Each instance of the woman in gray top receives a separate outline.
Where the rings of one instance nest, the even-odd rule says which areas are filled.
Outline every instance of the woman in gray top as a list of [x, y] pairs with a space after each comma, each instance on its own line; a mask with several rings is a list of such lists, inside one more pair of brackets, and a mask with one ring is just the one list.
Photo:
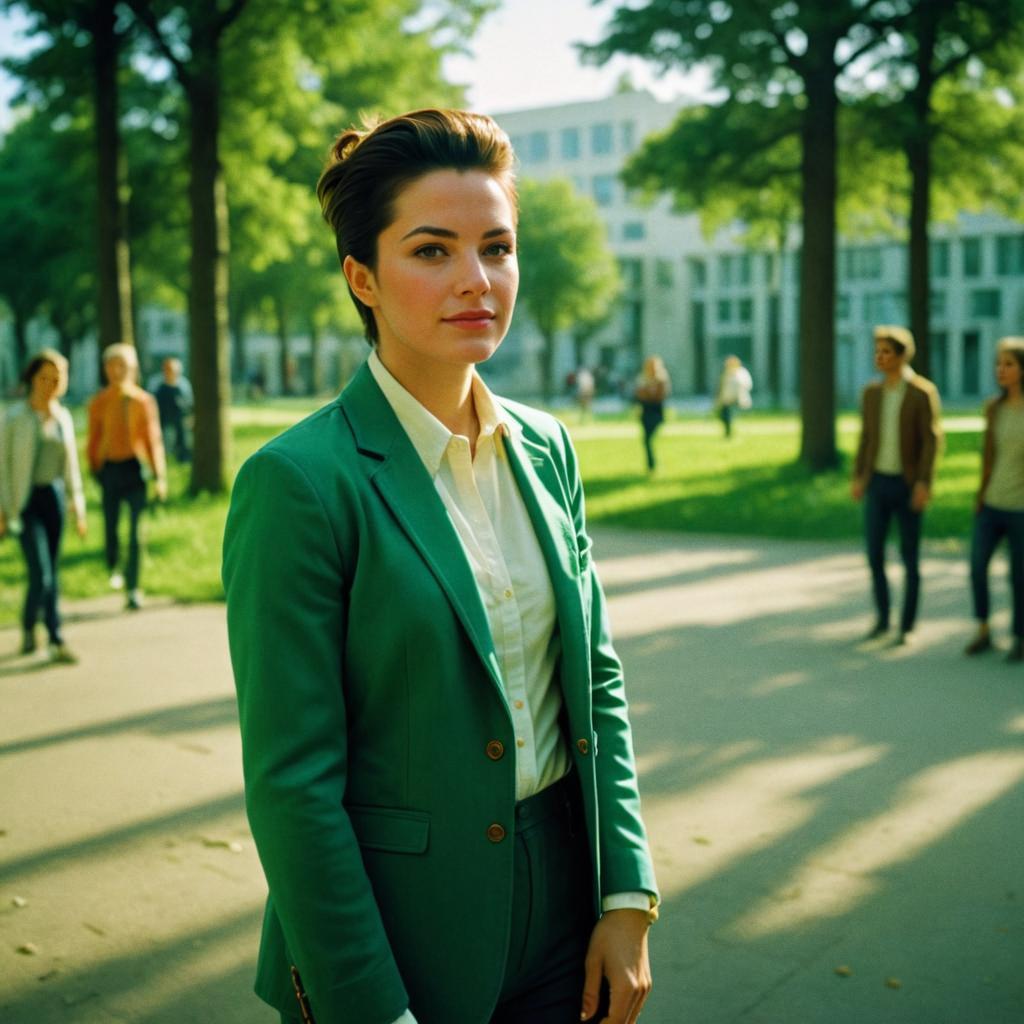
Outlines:
[[36, 650], [35, 627], [41, 611], [48, 632], [51, 658], [67, 664], [77, 660], [62, 639], [58, 600], [58, 557], [67, 501], [73, 505], [79, 537], [86, 533], [85, 504], [71, 414], [58, 400], [67, 388], [67, 361], [56, 351], [44, 349], [31, 358], [22, 377], [29, 390], [27, 400], [13, 404], [0, 422], [0, 537], [9, 532], [19, 539], [26, 561], [28, 582], [22, 622], [24, 632], [22, 653], [29, 654]]
[[974, 610], [978, 625], [977, 633], [964, 651], [969, 655], [979, 654], [993, 647], [988, 622], [989, 610], [988, 566], [999, 541], [1006, 536], [1010, 553], [1010, 574], [1013, 610], [1013, 641], [1007, 660], [1024, 661], [1024, 389], [1024, 337], [1001, 339], [997, 347], [995, 375], [1001, 393], [987, 403], [981, 484], [978, 491], [971, 554], [971, 576]]

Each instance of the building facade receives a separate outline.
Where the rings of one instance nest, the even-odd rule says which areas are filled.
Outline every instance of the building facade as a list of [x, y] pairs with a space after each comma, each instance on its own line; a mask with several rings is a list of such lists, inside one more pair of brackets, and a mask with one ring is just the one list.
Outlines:
[[[587, 344], [585, 362], [627, 381], [647, 354], [660, 354], [669, 368], [676, 396], [713, 395], [724, 356], [735, 353], [750, 367], [761, 402], [793, 407], [798, 399], [799, 239], [776, 252], [751, 250], [743, 242], [741, 225], [708, 239], [702, 233], [697, 214], [675, 214], [667, 197], [646, 205], [624, 187], [617, 176], [647, 135], [670, 125], [681, 106], [660, 102], [646, 92], [630, 91], [600, 100], [495, 115], [509, 133], [519, 157], [521, 176], [539, 179], [565, 178], [597, 204], [627, 287], [611, 324]], [[947, 402], [969, 405], [993, 389], [991, 366], [996, 342], [1001, 336], [1024, 333], [1024, 225], [992, 214], [962, 214], [954, 224], [933, 226], [931, 249], [932, 305], [932, 374]], [[872, 326], [879, 323], [908, 323], [906, 245], [901, 239], [840, 240], [837, 256], [836, 385], [839, 404], [852, 405], [873, 372]], [[508, 391], [534, 391], [530, 358], [540, 344], [527, 323], [517, 321], [495, 370]], [[566, 338], [557, 356], [560, 370], [570, 371], [576, 359], [570, 339]]]

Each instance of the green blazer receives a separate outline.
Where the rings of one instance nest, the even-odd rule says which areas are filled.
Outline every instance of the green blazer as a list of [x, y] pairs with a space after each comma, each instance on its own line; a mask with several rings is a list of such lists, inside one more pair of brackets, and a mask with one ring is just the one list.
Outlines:
[[[515, 792], [514, 733], [484, 607], [463, 549], [429, 475], [365, 365], [338, 399], [269, 443], [246, 462], [236, 479], [225, 533], [223, 569], [231, 655], [238, 694], [248, 815], [269, 888], [255, 991], [270, 1004], [293, 1015], [298, 1011], [289, 970], [297, 965], [318, 1024], [389, 1024], [410, 1005], [420, 1024], [484, 1024], [496, 1003], [505, 966], [512, 902]], [[592, 566], [579, 473], [567, 433], [551, 416], [505, 401], [504, 409], [522, 425], [522, 436], [504, 442], [551, 574], [562, 646], [557, 682], [563, 688], [566, 730], [581, 784], [595, 878], [595, 919], [602, 893], [657, 889], [640, 811], [621, 665], [611, 645], [603, 595]], [[495, 761], [487, 752], [492, 739], [509, 752]], [[495, 842], [494, 823], [504, 827], [507, 837]]]

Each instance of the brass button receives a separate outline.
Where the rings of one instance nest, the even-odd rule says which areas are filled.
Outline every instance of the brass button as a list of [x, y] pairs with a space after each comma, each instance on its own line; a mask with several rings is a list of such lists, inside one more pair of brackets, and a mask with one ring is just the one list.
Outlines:
[[492, 823], [487, 830], [487, 838], [493, 843], [500, 843], [506, 836], [506, 831], [504, 827], [497, 823]]
[[500, 760], [504, 754], [504, 744], [497, 740], [492, 740], [486, 744], [486, 753], [489, 758], [494, 761]]
[[589, 744], [586, 738], [580, 738], [577, 742], [577, 747], [580, 753], [584, 755], [588, 754], [589, 748]]

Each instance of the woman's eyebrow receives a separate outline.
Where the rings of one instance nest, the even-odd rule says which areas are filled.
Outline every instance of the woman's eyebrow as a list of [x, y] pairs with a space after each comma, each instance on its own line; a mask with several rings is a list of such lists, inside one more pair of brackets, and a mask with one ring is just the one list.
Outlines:
[[[455, 239], [459, 237], [458, 233], [449, 229], [428, 225], [421, 225], [411, 230], [400, 239], [403, 241], [417, 234], [426, 234], [439, 237]], [[513, 233], [512, 229], [507, 227], [495, 227], [483, 233], [482, 237], [486, 239]]]

